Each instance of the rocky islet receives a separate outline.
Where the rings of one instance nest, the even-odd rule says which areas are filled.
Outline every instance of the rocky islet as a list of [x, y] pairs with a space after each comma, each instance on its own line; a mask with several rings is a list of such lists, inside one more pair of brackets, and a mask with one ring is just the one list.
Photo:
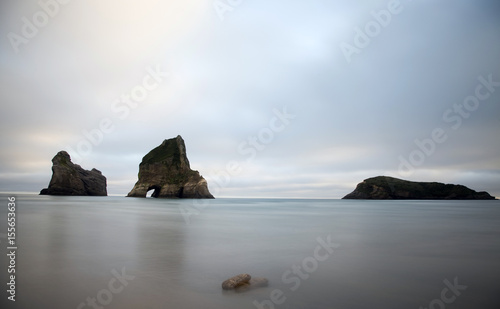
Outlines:
[[200, 175], [198, 171], [192, 170], [187, 157], [185, 143], [180, 135], [175, 138], [164, 140], [162, 144], [152, 150], [144, 156], [139, 166], [138, 180], [131, 191], [126, 195], [129, 197], [146, 197], [147, 191], [154, 190], [151, 197], [162, 198], [214, 198], [208, 189], [207, 181]]
[[65, 151], [60, 151], [52, 158], [52, 171], [53, 173], [48, 188], [42, 189], [39, 195], [56, 195], [79, 196], [107, 196], [107, 188], [106, 177], [102, 175], [101, 171], [96, 169], [88, 170], [83, 169], [80, 165], [72, 163], [70, 155]]
[[436, 182], [414, 182], [386, 176], [376, 176], [378, 177], [369, 178], [358, 184], [354, 191], [343, 197], [343, 199], [372, 199], [376, 200], [393, 199], [411, 199], [434, 200], [493, 200], [496, 198], [485, 192], [477, 192], [463, 185], [447, 184]]

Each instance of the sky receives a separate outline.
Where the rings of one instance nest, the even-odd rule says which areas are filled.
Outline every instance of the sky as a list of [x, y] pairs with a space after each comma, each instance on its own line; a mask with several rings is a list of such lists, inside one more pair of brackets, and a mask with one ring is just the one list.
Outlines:
[[500, 3], [495, 0], [390, 1], [202, 0], [175, 1], [79, 0], [5, 0], [0, 3], [0, 135], [0, 192], [37, 192], [48, 186], [51, 176], [51, 159], [60, 150], [67, 150], [73, 161], [86, 169], [96, 168], [106, 176], [108, 195], [126, 195], [137, 181], [138, 165], [145, 154], [166, 139], [181, 135], [185, 141], [191, 167], [203, 174], [214, 197], [340, 198], [349, 193], [365, 178], [384, 175], [415, 181], [434, 181], [459, 184], [500, 197]]

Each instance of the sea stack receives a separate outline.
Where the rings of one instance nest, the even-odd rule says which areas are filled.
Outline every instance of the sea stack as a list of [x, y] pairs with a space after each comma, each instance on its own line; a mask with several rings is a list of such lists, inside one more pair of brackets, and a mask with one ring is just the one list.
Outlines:
[[207, 181], [200, 175], [198, 171], [191, 170], [189, 162], [186, 153], [186, 149], [184, 141], [180, 135], [175, 138], [164, 140], [160, 145], [149, 152], [142, 160], [139, 166], [138, 180], [131, 191], [126, 195], [129, 197], [146, 197], [147, 191], [154, 190], [151, 197], [160, 198], [214, 198], [208, 189]]
[[53, 173], [48, 188], [42, 189], [40, 195], [90, 196], [107, 196], [106, 179], [99, 170], [95, 169], [95, 168], [89, 171], [83, 169], [80, 165], [72, 163], [70, 156], [66, 151], [60, 151], [53, 157], [52, 162], [53, 163], [52, 170]]
[[342, 199], [372, 199], [381, 200], [388, 199], [443, 200], [493, 200], [496, 198], [485, 192], [477, 192], [462, 185], [447, 184], [436, 182], [414, 182], [386, 176], [380, 176], [369, 178], [358, 184], [355, 190]]

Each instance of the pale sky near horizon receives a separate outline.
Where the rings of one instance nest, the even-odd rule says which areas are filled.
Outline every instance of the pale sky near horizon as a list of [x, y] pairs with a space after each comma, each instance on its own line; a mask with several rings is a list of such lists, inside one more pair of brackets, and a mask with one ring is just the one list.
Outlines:
[[[384, 175], [416, 181], [435, 181], [461, 184], [500, 197], [500, 4], [497, 0], [389, 1], [261, 1], [194, 0], [188, 1], [147, 1], [65, 0], [19, 1], [9, 0], [0, 2], [0, 85], [1, 113], [0, 192], [38, 192], [48, 185], [51, 175], [51, 159], [60, 150], [67, 150], [74, 161], [86, 169], [97, 168], [106, 176], [109, 195], [126, 195], [137, 180], [138, 165], [145, 154], [164, 140], [180, 135], [184, 138], [191, 166], [206, 178], [215, 197], [266, 197], [339, 198], [351, 192], [357, 183], [369, 177]], [[231, 166], [237, 164], [239, 173], [232, 173]]]

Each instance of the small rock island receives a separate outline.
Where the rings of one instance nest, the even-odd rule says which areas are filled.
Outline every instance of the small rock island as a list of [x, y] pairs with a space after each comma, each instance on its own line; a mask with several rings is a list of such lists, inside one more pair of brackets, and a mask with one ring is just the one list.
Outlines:
[[147, 191], [154, 190], [151, 196], [157, 198], [214, 198], [208, 189], [207, 181], [200, 175], [198, 171], [191, 170], [189, 162], [186, 153], [186, 149], [184, 141], [180, 135], [175, 138], [164, 140], [162, 144], [152, 150], [144, 156], [139, 166], [138, 180], [131, 191], [126, 195], [129, 197], [146, 197]]
[[42, 189], [39, 195], [53, 195], [76, 196], [107, 196], [107, 190], [106, 177], [98, 170], [94, 168], [90, 171], [83, 169], [80, 165], [72, 163], [70, 156], [66, 151], [60, 151], [53, 157], [52, 162], [53, 163], [52, 170], [53, 173], [48, 188]]
[[374, 199], [378, 200], [391, 199], [411, 199], [434, 200], [493, 200], [496, 198], [485, 192], [477, 192], [462, 185], [447, 184], [435, 182], [414, 182], [386, 176], [378, 176], [372, 178], [366, 179], [362, 182], [358, 184], [354, 191], [342, 198], [345, 199]]

